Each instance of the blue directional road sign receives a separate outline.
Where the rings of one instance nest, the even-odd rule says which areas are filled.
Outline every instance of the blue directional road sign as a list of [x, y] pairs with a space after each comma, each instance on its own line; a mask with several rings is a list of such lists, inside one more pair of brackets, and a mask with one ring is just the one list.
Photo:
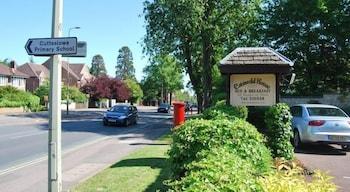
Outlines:
[[32, 38], [28, 40], [25, 46], [26, 51], [29, 55], [42, 56], [47, 56], [59, 54], [63, 55], [68, 54], [76, 54], [77, 52], [77, 38], [75, 37], [64, 37], [62, 38]]

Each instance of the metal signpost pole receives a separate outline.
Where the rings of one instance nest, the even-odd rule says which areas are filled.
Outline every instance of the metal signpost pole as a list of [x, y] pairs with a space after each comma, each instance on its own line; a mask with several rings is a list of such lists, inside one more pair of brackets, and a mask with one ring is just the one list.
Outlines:
[[[50, 69], [51, 67], [50, 76], [50, 86], [49, 113], [49, 141], [48, 152], [49, 150], [48, 159], [49, 166], [48, 169], [48, 192], [60, 192], [62, 189], [62, 181], [61, 158], [61, 112], [60, 108], [61, 104], [61, 65], [62, 67], [61, 59], [61, 55], [52, 55], [51, 58]], [[52, 29], [52, 38], [61, 37], [62, 35], [62, 26], [63, 0], [53, 0], [53, 6]]]
[[[69, 93], [70, 79], [70, 68], [69, 57], [67, 57], [67, 86], [66, 84], [67, 88], [67, 94], [66, 103], [67, 101], [66, 106], [67, 104], [66, 108], [67, 106], [66, 110], [66, 114], [69, 115], [69, 101], [70, 97]], [[80, 29], [80, 27], [71, 27], [73, 28], [69, 28], [68, 35], [69, 38], [70, 36], [71, 30], [76, 29]]]

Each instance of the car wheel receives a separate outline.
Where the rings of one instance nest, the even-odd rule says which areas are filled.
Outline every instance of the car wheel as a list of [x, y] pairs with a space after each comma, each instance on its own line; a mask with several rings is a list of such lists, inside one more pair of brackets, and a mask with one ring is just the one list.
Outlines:
[[346, 151], [350, 151], [350, 145], [341, 145], [342, 150]]
[[302, 144], [300, 137], [299, 131], [296, 129], [294, 130], [293, 145], [295, 148], [300, 148], [300, 147]]

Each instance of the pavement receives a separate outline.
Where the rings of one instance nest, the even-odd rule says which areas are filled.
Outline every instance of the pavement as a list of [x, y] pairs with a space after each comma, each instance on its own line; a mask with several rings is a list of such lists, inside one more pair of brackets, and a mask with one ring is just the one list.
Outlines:
[[338, 191], [342, 192], [346, 192], [350, 191], [350, 152], [348, 152], [341, 150], [340, 146], [336, 145], [325, 145], [309, 144], [304, 146], [300, 149], [296, 150], [296, 157], [308, 168], [313, 170], [317, 169], [328, 172], [333, 177], [333, 182], [339, 187]]
[[[88, 178], [121, 159], [131, 152], [143, 146], [149, 145], [158, 137], [170, 131], [172, 124], [170, 114], [161, 114], [155, 113], [155, 108], [141, 108], [139, 108], [139, 124], [129, 127], [118, 127], [112, 126], [106, 127], [102, 126], [101, 119], [102, 110], [83, 110], [70, 113], [77, 114], [74, 118], [64, 118], [62, 125], [62, 144], [63, 158], [62, 162], [63, 180], [63, 190], [67, 191], [72, 187]], [[0, 116], [0, 188], [2, 192], [15, 192], [19, 191], [34, 192], [47, 191], [47, 175], [48, 171], [47, 162], [47, 119], [45, 119], [45, 113], [37, 113], [33, 114], [11, 114], [4, 116]]]

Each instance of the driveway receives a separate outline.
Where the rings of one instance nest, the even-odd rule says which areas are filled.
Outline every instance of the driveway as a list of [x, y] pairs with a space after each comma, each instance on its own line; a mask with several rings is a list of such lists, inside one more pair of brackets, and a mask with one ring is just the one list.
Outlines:
[[340, 146], [334, 145], [322, 145], [310, 144], [304, 146], [296, 151], [296, 157], [307, 167], [313, 169], [319, 169], [327, 172], [335, 178], [333, 180], [336, 185], [340, 187], [339, 190], [344, 192], [349, 191], [350, 187], [350, 152], [346, 152], [341, 150]]

